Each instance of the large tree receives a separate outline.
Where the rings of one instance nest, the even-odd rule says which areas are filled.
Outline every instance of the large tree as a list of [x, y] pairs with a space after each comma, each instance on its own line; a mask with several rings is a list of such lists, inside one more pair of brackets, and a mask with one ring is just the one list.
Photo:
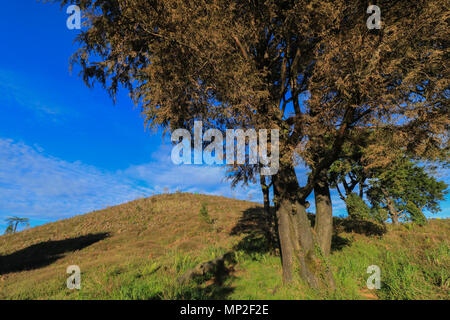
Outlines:
[[[333, 282], [321, 256], [328, 250], [331, 239], [331, 202], [327, 177], [328, 168], [336, 160], [349, 133], [354, 127], [369, 125], [388, 126], [402, 134], [396, 143], [405, 143], [410, 148], [428, 150], [429, 145], [442, 142], [443, 122], [443, 92], [448, 93], [447, 70], [444, 62], [446, 31], [438, 22], [446, 21], [447, 7], [437, 0], [421, 1], [414, 7], [403, 1], [379, 1], [384, 13], [383, 30], [376, 32], [366, 29], [367, 2], [336, 0], [259, 1], [103, 0], [62, 0], [62, 4], [75, 3], [86, 13], [87, 23], [78, 38], [81, 47], [72, 61], [81, 65], [84, 79], [89, 85], [98, 80], [113, 96], [121, 85], [129, 89], [136, 103], [140, 105], [148, 126], [167, 129], [192, 128], [195, 120], [202, 120], [206, 128], [280, 129], [280, 169], [272, 178], [275, 196], [283, 266], [283, 280], [292, 280], [294, 267], [298, 265], [302, 277], [313, 287], [329, 286]], [[306, 199], [313, 190], [317, 190], [317, 213], [316, 231], [312, 230], [306, 214]], [[296, 157], [301, 157], [311, 169], [306, 185], [301, 187], [295, 174]]]

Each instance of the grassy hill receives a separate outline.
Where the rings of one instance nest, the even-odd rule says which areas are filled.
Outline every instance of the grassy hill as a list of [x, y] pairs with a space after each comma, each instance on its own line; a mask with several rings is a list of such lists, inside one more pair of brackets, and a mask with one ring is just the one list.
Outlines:
[[[335, 275], [338, 290], [334, 292], [316, 291], [308, 288], [297, 278], [291, 286], [282, 286], [280, 258], [269, 252], [264, 240], [259, 219], [262, 213], [261, 205], [250, 202], [212, 196], [176, 193], [154, 196], [27, 230], [19, 233], [0, 236], [0, 299], [297, 299], [450, 299], [450, 220], [432, 220], [425, 228], [413, 225], [388, 226], [387, 232], [369, 224], [351, 222], [345, 219], [335, 219], [336, 230], [333, 239], [333, 251], [328, 262]], [[176, 279], [200, 263], [219, 257], [226, 253], [232, 256], [222, 277], [212, 275], [182, 283]], [[82, 273], [82, 289], [73, 291], [66, 288], [66, 267], [78, 264]], [[381, 269], [382, 286], [380, 290], [366, 289], [367, 269], [369, 265], [378, 265]], [[206, 205], [209, 217], [203, 218], [199, 214], [202, 204]]]

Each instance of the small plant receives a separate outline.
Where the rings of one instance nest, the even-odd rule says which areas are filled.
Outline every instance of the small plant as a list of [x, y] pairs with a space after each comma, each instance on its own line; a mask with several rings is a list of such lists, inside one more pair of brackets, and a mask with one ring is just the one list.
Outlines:
[[202, 203], [202, 205], [199, 214], [200, 218], [205, 222], [209, 224], [213, 224], [213, 221], [210, 216], [208, 212], [208, 211], [207, 207], [205, 203]]
[[157, 272], [161, 267], [162, 266], [158, 263], [154, 262], [145, 267], [142, 273], [145, 276], [149, 276]]
[[186, 255], [178, 252], [175, 252], [174, 263], [174, 267], [175, 271], [179, 274], [181, 274], [192, 268], [196, 265], [196, 261], [190, 255]]

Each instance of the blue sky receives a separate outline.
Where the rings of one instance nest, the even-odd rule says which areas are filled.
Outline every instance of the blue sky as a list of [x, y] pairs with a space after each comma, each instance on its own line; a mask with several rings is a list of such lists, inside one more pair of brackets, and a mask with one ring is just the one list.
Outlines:
[[[3, 2], [0, 14], [0, 28], [2, 32], [2, 49], [0, 53], [0, 234], [5, 229], [4, 219], [12, 215], [30, 218], [33, 226], [83, 213], [158, 193], [165, 189], [233, 196], [243, 199], [261, 200], [259, 186], [231, 190], [229, 184], [223, 181], [224, 173], [223, 168], [199, 166], [174, 166], [170, 160], [171, 149], [168, 136], [163, 143], [162, 136], [144, 130], [143, 119], [133, 105], [126, 92], [120, 92], [116, 105], [101, 88], [88, 89], [74, 70], [72, 76], [69, 71], [69, 57], [77, 49], [73, 41], [77, 32], [66, 28], [67, 13], [56, 4], [44, 4], [35, 0], [22, 0]], [[344, 214], [344, 205], [333, 192], [335, 214]], [[447, 200], [440, 216], [448, 216], [450, 204]], [[298, 170], [300, 183], [305, 181], [304, 170]]]

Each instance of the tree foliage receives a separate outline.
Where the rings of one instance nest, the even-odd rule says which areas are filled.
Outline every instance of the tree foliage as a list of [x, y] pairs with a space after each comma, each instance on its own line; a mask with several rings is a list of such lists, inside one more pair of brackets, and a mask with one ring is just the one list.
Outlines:
[[409, 220], [417, 224], [422, 226], [426, 224], [427, 220], [424, 214], [423, 213], [417, 206], [414, 202], [410, 201], [408, 201], [406, 205], [406, 210], [409, 214]]
[[345, 200], [349, 216], [354, 219], [369, 219], [370, 217], [370, 209], [368, 206], [361, 197], [360, 197], [355, 193], [351, 193]]
[[372, 204], [383, 208], [387, 210], [391, 219], [396, 224], [400, 218], [412, 219], [414, 221], [424, 221], [423, 210], [427, 210], [432, 213], [440, 212], [439, 201], [444, 200], [446, 192], [447, 186], [443, 181], [438, 181], [423, 168], [412, 161], [409, 158], [403, 157], [395, 161], [392, 166], [378, 170], [374, 176], [370, 181], [370, 185], [367, 194]]

